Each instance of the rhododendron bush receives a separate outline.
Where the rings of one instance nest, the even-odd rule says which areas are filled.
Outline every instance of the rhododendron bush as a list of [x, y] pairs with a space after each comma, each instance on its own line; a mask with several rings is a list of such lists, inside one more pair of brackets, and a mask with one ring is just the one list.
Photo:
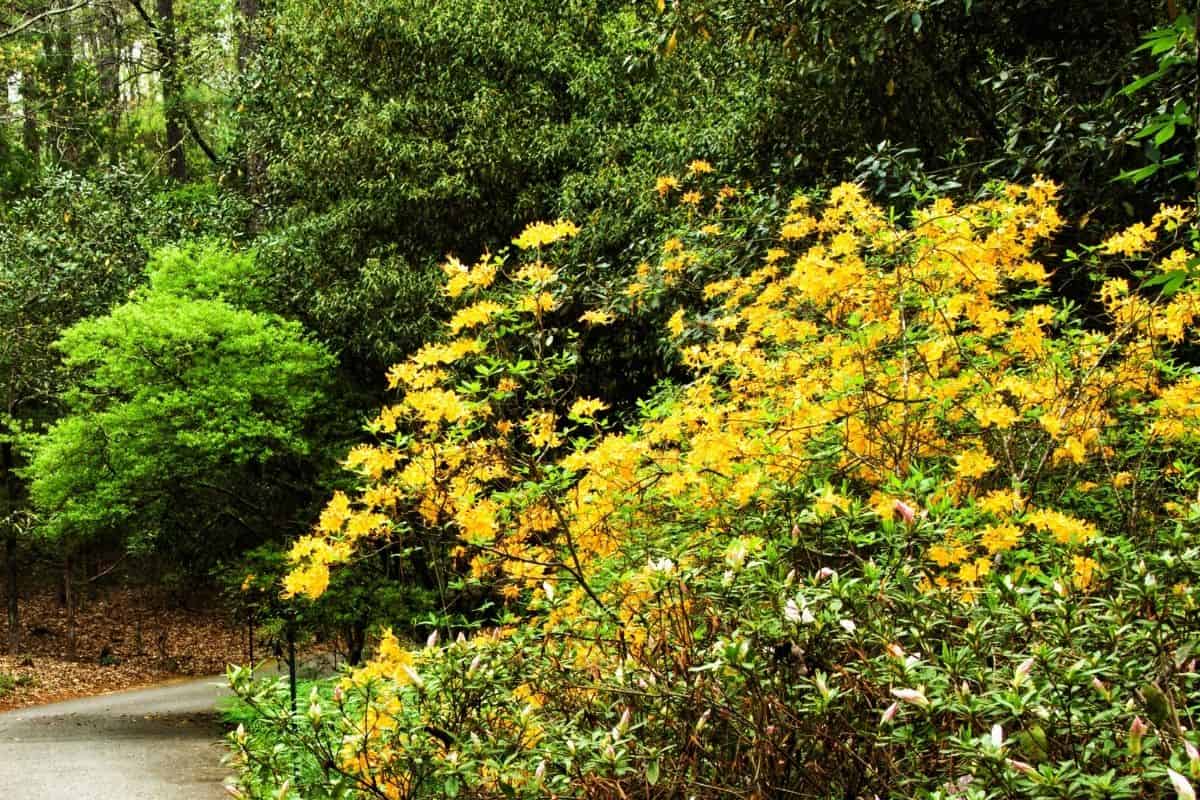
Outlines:
[[[796, 196], [764, 242], [738, 214], [750, 191], [717, 186], [706, 163], [656, 187], [681, 227], [633, 282], [581, 316], [571, 313], [562, 244], [579, 230], [566, 220], [530, 226], [507, 254], [447, 265], [446, 294], [456, 309], [441, 337], [389, 371], [397, 399], [370, 424], [377, 440], [349, 454], [362, 490], [333, 497], [311, 535], [295, 543], [286, 594], [319, 596], [340, 564], [368, 555], [381, 539], [417, 540], [490, 598], [478, 629], [435, 633], [422, 647], [385, 635], [373, 660], [314, 693], [294, 714], [276, 688], [235, 673], [234, 685], [258, 716], [232, 737], [245, 795], [315, 797], [1185, 797], [1200, 777], [1200, 640], [1197, 440], [1200, 378], [1188, 362], [1200, 297], [1189, 210], [1166, 207], [1151, 219], [1068, 257], [1093, 262], [1096, 304], [1082, 311], [1050, 291], [1052, 238], [1064, 227], [1054, 183], [996, 186], [988, 198], [962, 206], [943, 198], [899, 221], [848, 184], [820, 197]], [[690, 379], [664, 385], [623, 418], [620, 399], [578, 396], [573, 378], [587, 331], [650, 309], [666, 308], [665, 328]]]

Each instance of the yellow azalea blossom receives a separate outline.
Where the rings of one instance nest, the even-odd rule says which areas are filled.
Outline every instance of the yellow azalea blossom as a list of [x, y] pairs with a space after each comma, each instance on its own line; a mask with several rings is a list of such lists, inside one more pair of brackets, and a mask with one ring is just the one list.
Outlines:
[[524, 427], [531, 443], [537, 448], [554, 447], [561, 443], [561, 439], [556, 430], [557, 419], [553, 411], [536, 411], [528, 415], [523, 422]]
[[683, 309], [677, 309], [668, 321], [667, 328], [673, 336], [678, 336], [682, 334], [685, 328], [684, 317], [684, 313]]
[[992, 554], [1009, 550], [1016, 546], [1021, 537], [1021, 529], [1012, 523], [1003, 524], [985, 527], [980, 533], [980, 545], [988, 552]]
[[663, 176], [656, 179], [656, 190], [659, 196], [664, 198], [672, 189], [676, 189], [680, 186], [678, 179], [672, 176]]
[[505, 310], [505, 306], [495, 301], [485, 300], [458, 311], [450, 320], [449, 326], [452, 333], [456, 333], [466, 328], [472, 328], [489, 323], [494, 316]]
[[1072, 560], [1071, 580], [1074, 588], [1082, 592], [1088, 592], [1093, 586], [1100, 565], [1093, 559], [1085, 556], [1073, 555]]
[[609, 405], [600, 400], [593, 398], [578, 398], [572, 405], [568, 413], [568, 416], [575, 419], [591, 419], [598, 413], [608, 409]]
[[1064, 544], [1079, 544], [1086, 543], [1097, 535], [1098, 531], [1095, 525], [1052, 509], [1038, 509], [1026, 515], [1025, 522], [1040, 531], [1050, 533], [1057, 542]]
[[590, 310], [583, 313], [579, 319], [580, 322], [590, 325], [604, 325], [611, 324], [616, 318], [614, 314], [605, 310]]
[[982, 408], [977, 412], [976, 417], [981, 427], [987, 428], [993, 426], [1002, 429], [1010, 428], [1017, 420], [1019, 415], [1012, 409], [1005, 405], [989, 405]]
[[514, 239], [513, 243], [519, 248], [524, 250], [546, 246], [577, 235], [579, 228], [571, 221], [561, 219], [552, 223], [542, 222], [536, 222], [527, 226], [518, 238]]
[[1157, 237], [1157, 230], [1155, 226], [1149, 226], [1139, 222], [1105, 240], [1101, 245], [1101, 252], [1112, 255], [1119, 254], [1127, 257], [1136, 255], [1150, 248]]
[[708, 161], [696, 159], [692, 161], [688, 166], [689, 171], [695, 175], [700, 175], [712, 173], [714, 171], [712, 166]]
[[523, 312], [539, 315], [554, 309], [557, 303], [557, 301], [553, 294], [547, 291], [543, 291], [538, 293], [522, 296], [518, 301], [518, 309]]
[[520, 281], [536, 284], [548, 284], [556, 281], [558, 277], [557, 271], [552, 267], [539, 260], [534, 262], [527, 264], [517, 271], [515, 278]]
[[979, 478], [991, 471], [996, 466], [996, 462], [984, 449], [974, 449], [961, 453], [955, 457], [956, 464], [955, 471], [960, 478]]

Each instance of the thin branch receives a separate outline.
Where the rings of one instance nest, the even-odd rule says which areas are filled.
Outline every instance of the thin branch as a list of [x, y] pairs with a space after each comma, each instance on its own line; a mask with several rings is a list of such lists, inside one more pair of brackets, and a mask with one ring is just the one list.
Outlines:
[[36, 15], [15, 27], [0, 33], [0, 41], [17, 35], [44, 20], [72, 12], [90, 5], [91, 0], [81, 0], [73, 5], [60, 8], [53, 8]]

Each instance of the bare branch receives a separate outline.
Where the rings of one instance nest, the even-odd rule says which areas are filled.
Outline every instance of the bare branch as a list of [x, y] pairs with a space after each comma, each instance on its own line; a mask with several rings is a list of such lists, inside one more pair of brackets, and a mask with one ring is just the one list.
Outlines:
[[26, 20], [22, 23], [6, 31], [0, 32], [0, 41], [17, 35], [44, 20], [72, 12], [90, 5], [91, 0], [82, 0], [72, 5], [59, 8], [51, 8]]

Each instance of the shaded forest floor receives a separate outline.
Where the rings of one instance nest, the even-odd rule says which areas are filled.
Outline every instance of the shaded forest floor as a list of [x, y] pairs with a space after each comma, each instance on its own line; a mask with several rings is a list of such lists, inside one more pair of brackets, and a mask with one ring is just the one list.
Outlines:
[[219, 607], [200, 611], [165, 606], [158, 595], [126, 589], [108, 591], [83, 603], [76, 615], [77, 632], [74, 658], [69, 653], [67, 614], [52, 589], [21, 601], [21, 652], [18, 656], [0, 655], [0, 711], [154, 684], [181, 677], [224, 673], [227, 664], [246, 662], [245, 629], [235, 628]]

